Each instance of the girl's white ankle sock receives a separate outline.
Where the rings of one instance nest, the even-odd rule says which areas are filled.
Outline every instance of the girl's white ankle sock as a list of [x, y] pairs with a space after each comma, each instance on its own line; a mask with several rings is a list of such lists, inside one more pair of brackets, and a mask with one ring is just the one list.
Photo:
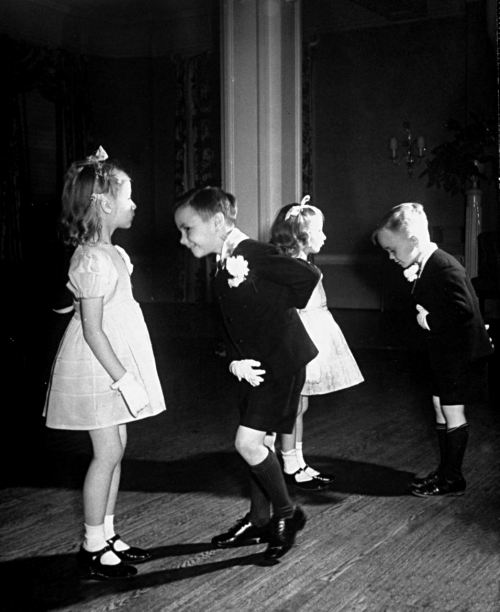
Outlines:
[[289, 474], [293, 474], [299, 470], [301, 465], [297, 462], [296, 453], [295, 449], [293, 449], [289, 451], [282, 451], [282, 456], [284, 465], [284, 469], [285, 473]]
[[305, 470], [306, 474], [311, 477], [317, 476], [320, 473], [307, 465], [303, 456], [303, 442], [297, 442], [295, 450], [297, 461], [300, 467]]
[[95, 552], [104, 548], [107, 544], [106, 539], [104, 535], [104, 525], [93, 526], [85, 524], [85, 535], [84, 546], [85, 550], [91, 552]]
[[[105, 539], [108, 540], [115, 536], [114, 523], [114, 515], [106, 515], [105, 518], [104, 527]], [[119, 551], [126, 550], [131, 547], [127, 544], [120, 538], [113, 543], [115, 550]]]
[[300, 472], [295, 476], [296, 482], [307, 482], [313, 479], [303, 470], [301, 470], [301, 466], [297, 460], [295, 448], [290, 451], [284, 452], [282, 451], [283, 460], [284, 464], [284, 470], [286, 474], [295, 474], [296, 472]]
[[[103, 549], [108, 545], [105, 538], [104, 524], [95, 526], [85, 524], [85, 539], [82, 547], [89, 552], [96, 552]], [[110, 550], [102, 555], [100, 559], [100, 562], [105, 565], [115, 565], [121, 562], [120, 560], [113, 551]]]

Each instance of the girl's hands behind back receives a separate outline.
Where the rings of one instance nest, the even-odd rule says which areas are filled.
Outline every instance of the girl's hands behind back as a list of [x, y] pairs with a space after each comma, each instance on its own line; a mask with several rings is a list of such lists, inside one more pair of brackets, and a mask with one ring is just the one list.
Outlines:
[[137, 380], [131, 372], [126, 372], [123, 377], [112, 385], [111, 388], [120, 391], [129, 410], [133, 417], [137, 417], [140, 412], [149, 404], [149, 397], [144, 387]]

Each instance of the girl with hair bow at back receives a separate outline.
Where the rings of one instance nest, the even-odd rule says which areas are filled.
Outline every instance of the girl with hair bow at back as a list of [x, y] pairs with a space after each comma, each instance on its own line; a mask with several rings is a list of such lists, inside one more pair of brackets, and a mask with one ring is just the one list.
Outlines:
[[[362, 382], [363, 377], [339, 327], [328, 309], [325, 291], [321, 279], [306, 306], [298, 310], [299, 315], [319, 353], [306, 367], [306, 380], [301, 393], [299, 408], [292, 435], [285, 434], [281, 435], [281, 446], [286, 482], [300, 489], [312, 491], [325, 488], [334, 480], [334, 476], [320, 472], [308, 465], [303, 456], [303, 417], [309, 407], [309, 396], [326, 394], [353, 386]], [[300, 260], [308, 261], [309, 256], [319, 252], [326, 239], [323, 229], [324, 216], [319, 209], [309, 203], [310, 197], [305, 195], [300, 204], [288, 204], [280, 210], [271, 228], [271, 242], [283, 253]]]
[[85, 478], [83, 493], [85, 538], [77, 557], [80, 567], [90, 576], [103, 579], [131, 577], [138, 572], [133, 564], [145, 561], [151, 557], [151, 552], [127, 545], [114, 530], [114, 511], [121, 474], [121, 463], [127, 440], [127, 423], [159, 414], [166, 409], [148, 332], [140, 307], [133, 297], [130, 278], [133, 266], [124, 250], [111, 242], [114, 230], [131, 228], [136, 208], [133, 201], [130, 177], [114, 163], [108, 162], [106, 152], [100, 147], [96, 154], [73, 164], [66, 174], [62, 198], [61, 226], [66, 242], [77, 246], [70, 262], [68, 287], [74, 296], [75, 313], [62, 340], [54, 363], [44, 413], [49, 428], [88, 431], [92, 442], [93, 456]]

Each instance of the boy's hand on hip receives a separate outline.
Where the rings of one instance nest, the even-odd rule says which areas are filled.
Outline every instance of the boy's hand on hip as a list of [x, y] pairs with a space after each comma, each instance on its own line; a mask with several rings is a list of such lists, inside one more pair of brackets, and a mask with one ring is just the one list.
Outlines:
[[420, 305], [416, 304], [416, 308], [418, 312], [417, 317], [417, 321], [420, 326], [424, 329], [430, 332], [430, 328], [427, 322], [427, 316], [429, 313], [427, 310]]
[[258, 367], [262, 364], [258, 361], [250, 359], [246, 359], [242, 360], [238, 360], [232, 361], [229, 367], [230, 372], [237, 377], [240, 382], [243, 379], [253, 386], [257, 386], [264, 380], [262, 375], [265, 374], [265, 370], [261, 369], [253, 369]]

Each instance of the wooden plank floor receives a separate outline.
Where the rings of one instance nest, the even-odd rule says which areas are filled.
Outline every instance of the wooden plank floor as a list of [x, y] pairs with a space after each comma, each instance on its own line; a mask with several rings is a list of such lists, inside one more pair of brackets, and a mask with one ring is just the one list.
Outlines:
[[210, 538], [228, 527], [248, 510], [248, 493], [242, 483], [246, 469], [232, 447], [237, 417], [232, 407], [235, 385], [214, 351], [214, 328], [203, 314], [173, 317], [160, 306], [145, 308], [168, 406], [168, 413], [131, 425], [116, 516], [117, 529], [128, 542], [153, 549], [155, 558], [139, 567], [139, 576], [125, 581], [98, 582], [81, 579], [74, 558], [82, 537], [81, 485], [91, 453], [87, 433], [48, 431], [40, 418], [40, 391], [31, 387], [32, 407], [21, 401], [22, 418], [36, 424], [3, 434], [12, 444], [3, 462], [3, 486], [0, 499], [2, 585], [0, 611], [49, 611], [220, 612], [224, 611], [317, 612], [500, 612], [500, 493], [498, 360], [493, 361], [491, 404], [472, 406], [468, 412], [471, 434], [465, 469], [468, 487], [465, 497], [426, 500], [409, 495], [406, 488], [414, 472], [426, 472], [435, 466], [436, 456], [431, 407], [421, 384], [426, 375], [425, 360], [417, 342], [392, 338], [394, 318], [382, 324], [379, 316], [334, 312], [352, 346], [366, 380], [352, 389], [313, 399], [306, 420], [305, 451], [310, 462], [338, 475], [332, 489], [307, 495], [293, 490], [294, 499], [303, 506], [309, 519], [293, 550], [276, 567], [261, 566], [262, 546], [219, 551], [210, 545]]

